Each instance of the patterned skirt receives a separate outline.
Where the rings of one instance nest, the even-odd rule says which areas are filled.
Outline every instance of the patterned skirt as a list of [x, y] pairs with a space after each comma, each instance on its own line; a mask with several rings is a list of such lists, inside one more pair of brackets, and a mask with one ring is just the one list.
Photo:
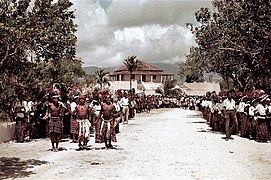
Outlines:
[[115, 142], [117, 141], [116, 138], [114, 123], [116, 121], [113, 119], [109, 119], [111, 120], [102, 120], [101, 128], [100, 133], [101, 137], [104, 137], [101, 139], [103, 143], [105, 138], [106, 136], [106, 139], [110, 139], [110, 137], [112, 141]]
[[52, 132], [61, 134], [63, 130], [63, 126], [62, 119], [59, 117], [51, 117], [49, 121], [49, 133], [53, 133]]
[[246, 137], [248, 133], [248, 128], [247, 128], [249, 125], [249, 120], [246, 114], [244, 113], [239, 113], [239, 117], [238, 120], [240, 121], [237, 121], [241, 124], [239, 124], [240, 130], [240, 136], [242, 137]]
[[18, 142], [23, 142], [27, 132], [27, 123], [24, 121], [18, 121], [15, 127], [15, 140]]
[[256, 128], [256, 141], [259, 142], [267, 142], [269, 139], [269, 133], [267, 125], [267, 121], [264, 117], [264, 119], [259, 118], [257, 119]]
[[79, 133], [79, 124], [75, 119], [71, 119], [70, 124], [70, 133], [73, 134], [78, 135]]

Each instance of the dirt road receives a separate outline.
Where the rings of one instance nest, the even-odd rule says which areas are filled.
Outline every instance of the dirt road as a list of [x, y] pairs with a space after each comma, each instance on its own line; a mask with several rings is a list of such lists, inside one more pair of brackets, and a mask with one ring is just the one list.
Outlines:
[[199, 112], [179, 109], [160, 109], [154, 110], [150, 113], [138, 114], [134, 120], [130, 120], [129, 125], [121, 125], [121, 132], [118, 136], [118, 141], [115, 145], [117, 149], [111, 150], [102, 149], [103, 144], [94, 144], [94, 136], [89, 143], [91, 150], [77, 151], [77, 144], [72, 143], [68, 140], [65, 140], [59, 145], [65, 150], [57, 152], [51, 152], [49, 139], [37, 140], [25, 143], [15, 143], [13, 142], [0, 144], [0, 179], [78, 179], [245, 179], [271, 179], [271, 143], [259, 143], [235, 136], [234, 140], [226, 141], [220, 137], [224, 137], [224, 135], [212, 132]]

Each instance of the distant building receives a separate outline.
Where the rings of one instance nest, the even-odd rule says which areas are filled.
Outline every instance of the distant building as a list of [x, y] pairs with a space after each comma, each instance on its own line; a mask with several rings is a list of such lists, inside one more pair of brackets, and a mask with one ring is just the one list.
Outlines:
[[[136, 71], [132, 72], [132, 80], [136, 80], [139, 83], [144, 82], [163, 83], [167, 80], [173, 80], [173, 73], [170, 73], [164, 72], [164, 70], [149, 64], [142, 62], [142, 64]], [[111, 80], [114, 81], [129, 81], [130, 79], [130, 73], [125, 65], [116, 70], [112, 73], [110, 75]]]

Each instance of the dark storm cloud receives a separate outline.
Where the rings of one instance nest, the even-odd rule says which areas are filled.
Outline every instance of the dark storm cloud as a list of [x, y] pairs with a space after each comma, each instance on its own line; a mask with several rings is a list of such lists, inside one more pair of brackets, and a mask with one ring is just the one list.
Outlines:
[[206, 7], [206, 6], [210, 7], [210, 1], [197, 1], [193, 0], [185, 1], [165, 1], [167, 0], [161, 1], [155, 1], [117, 1], [111, 4], [108, 10], [109, 19], [109, 23], [113, 26], [122, 27], [129, 27], [146, 25], [151, 24], [170, 25], [175, 23], [180, 24], [184, 24], [188, 22], [195, 22], [194, 13], [201, 7]]
[[77, 34], [78, 39], [77, 48], [77, 55], [85, 62], [85, 66], [95, 65], [98, 66], [117, 66], [122, 65], [122, 60], [128, 56], [135, 55], [140, 59], [150, 63], [153, 62], [163, 62], [172, 63], [184, 61], [185, 54], [189, 53], [189, 47], [195, 45], [194, 38], [190, 31], [185, 26], [185, 22], [195, 22], [194, 13], [201, 7], [211, 7], [211, 1], [176, 1], [130, 0], [82, 0], [73, 0], [74, 6], [76, 10], [76, 22], [79, 26]]

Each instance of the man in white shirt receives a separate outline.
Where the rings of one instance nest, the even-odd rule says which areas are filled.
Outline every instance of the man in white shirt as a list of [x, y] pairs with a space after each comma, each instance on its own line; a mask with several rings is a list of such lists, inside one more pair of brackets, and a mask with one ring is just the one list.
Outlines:
[[124, 118], [123, 123], [127, 123], [128, 125], [128, 118], [129, 106], [129, 102], [128, 95], [125, 91], [124, 95], [125, 96], [121, 98], [120, 103], [121, 106], [123, 111], [123, 116]]
[[[233, 129], [234, 131], [235, 125], [238, 126], [237, 121], [235, 109], [235, 102], [233, 98], [233, 93], [234, 92], [230, 91], [228, 93], [228, 98], [227, 98], [223, 101], [224, 113], [226, 121], [225, 124], [226, 137], [225, 140], [228, 141], [230, 139], [234, 139], [231, 136]], [[236, 129], [238, 129], [237, 127]]]
[[115, 97], [113, 104], [115, 108], [116, 114], [117, 114], [115, 118], [116, 118], [115, 121], [115, 126], [114, 124], [115, 128], [115, 132], [116, 134], [120, 133], [119, 126], [120, 121], [121, 123], [122, 114], [121, 109], [120, 102], [118, 98], [119, 97]]
[[[79, 126], [78, 122], [76, 121], [76, 117], [72, 115], [71, 117], [70, 126], [70, 132], [74, 143], [76, 143], [78, 138], [78, 132], [77, 130]], [[76, 107], [78, 102], [78, 97], [80, 96], [75, 96], [72, 101], [70, 105], [71, 112], [73, 112], [74, 111]]]
[[267, 111], [268, 113], [268, 105], [269, 101], [266, 97], [262, 99], [256, 106], [255, 112], [257, 116], [256, 127], [256, 141], [259, 142], [267, 142], [269, 139], [269, 132], [267, 124], [266, 113]]
[[245, 109], [247, 105], [246, 102], [246, 97], [241, 97], [243, 98], [240, 98], [237, 110], [236, 109], [237, 113], [237, 117], [240, 130], [240, 135], [241, 137], [245, 137], [246, 133], [247, 133], [246, 130], [248, 117], [245, 113]]
[[98, 114], [99, 115], [101, 110], [101, 106], [99, 102], [98, 101], [94, 99], [90, 104], [91, 105], [89, 105], [92, 110], [93, 114], [92, 112], [92, 118], [93, 124], [95, 131], [95, 143], [99, 143], [101, 142], [100, 131], [101, 122], [98, 118]]

